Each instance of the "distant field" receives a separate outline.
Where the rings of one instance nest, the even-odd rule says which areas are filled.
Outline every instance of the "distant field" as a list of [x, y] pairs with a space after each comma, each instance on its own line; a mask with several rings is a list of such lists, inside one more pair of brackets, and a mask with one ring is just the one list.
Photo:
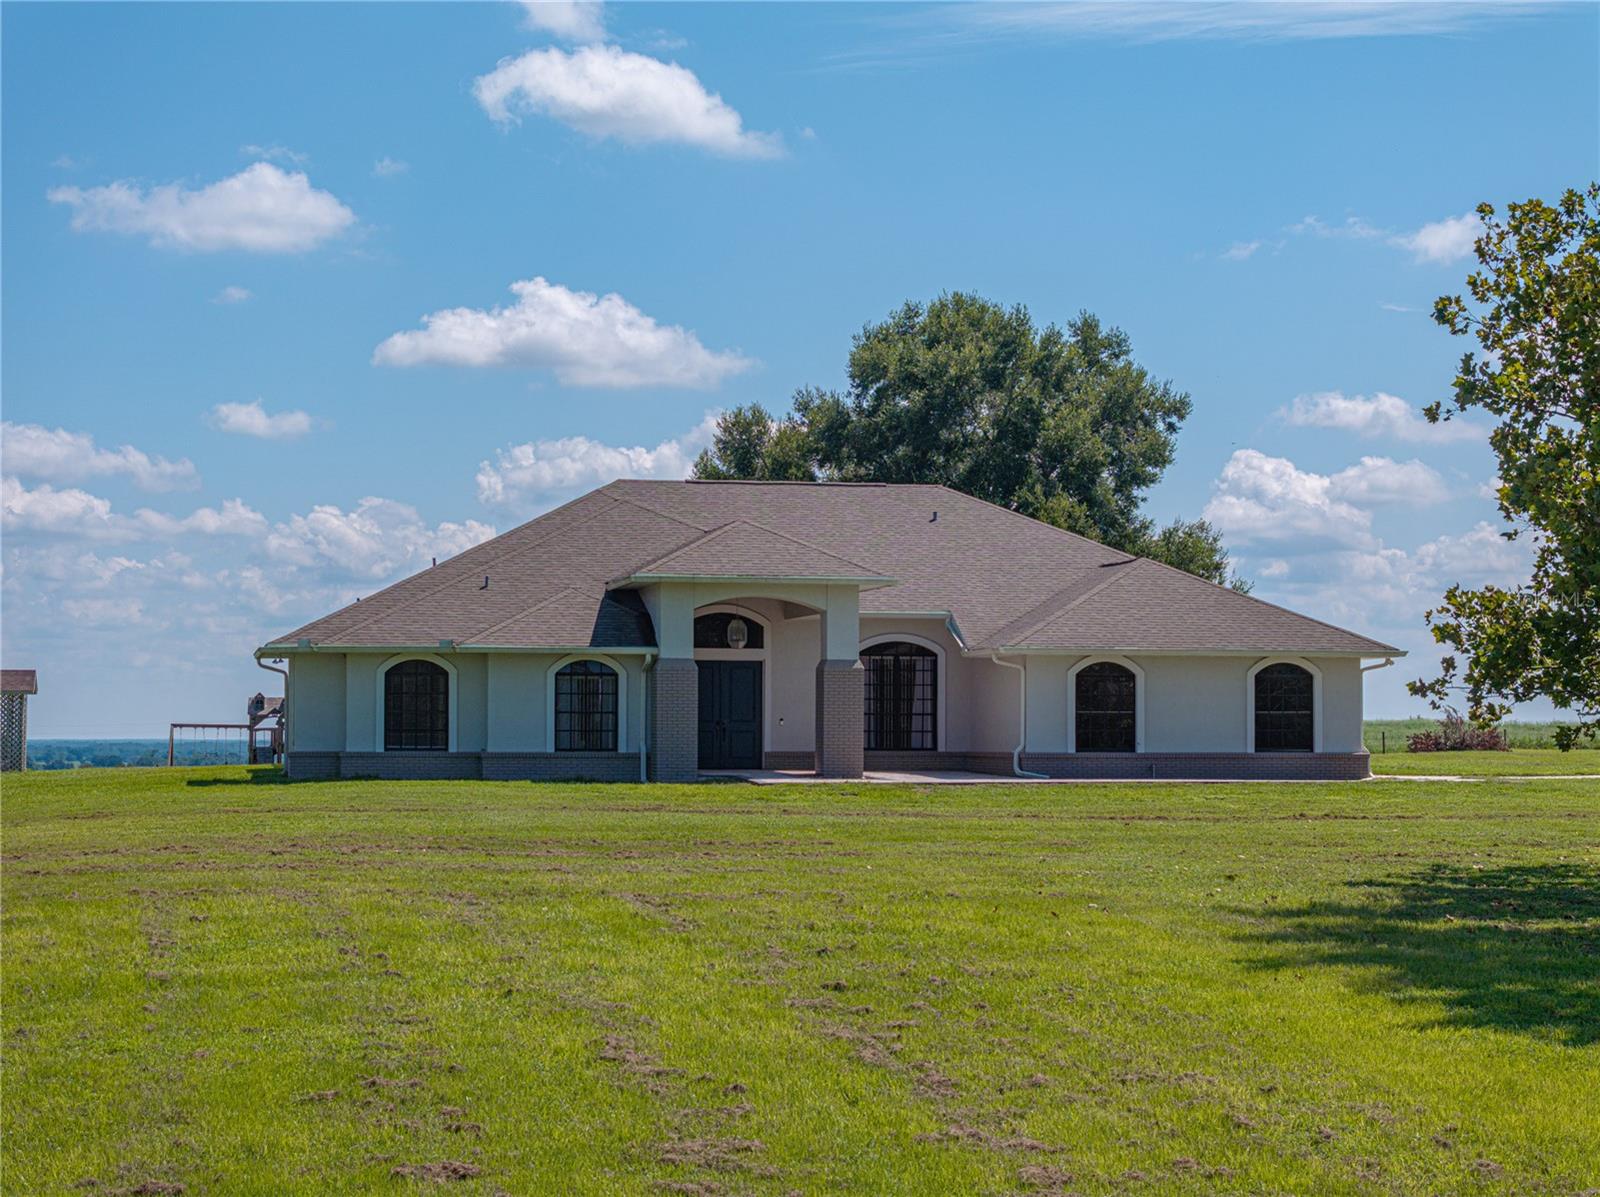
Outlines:
[[[1404, 752], [1408, 735], [1438, 727], [1438, 719], [1419, 717], [1402, 720], [1370, 720], [1365, 722], [1363, 730], [1365, 745], [1368, 751], [1375, 754], [1385, 750], [1385, 743], [1389, 752]], [[1554, 748], [1553, 732], [1560, 724], [1553, 722], [1519, 722], [1509, 721], [1500, 725], [1506, 731], [1509, 744], [1514, 748]], [[1600, 740], [1582, 740], [1579, 746], [1580, 751], [1600, 749]]]
[[647, 1194], [1577, 1194], [1600, 1184], [1600, 784], [1573, 780], [1208, 786], [912, 787], [591, 786], [362, 782], [286, 785], [274, 770], [216, 769], [42, 773], [5, 779], [0, 1124], [7, 1193], [343, 1194], [437, 1192]]
[[1419, 774], [1477, 777], [1600, 775], [1600, 753], [1576, 750], [1565, 752], [1551, 748], [1540, 749], [1516, 748], [1508, 751], [1416, 753], [1403, 752], [1372, 753], [1371, 768], [1375, 775]]

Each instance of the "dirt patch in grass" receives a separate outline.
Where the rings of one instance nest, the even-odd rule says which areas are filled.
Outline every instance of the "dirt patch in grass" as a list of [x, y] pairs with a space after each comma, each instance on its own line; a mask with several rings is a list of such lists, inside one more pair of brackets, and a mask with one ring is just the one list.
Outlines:
[[769, 1170], [757, 1164], [750, 1157], [765, 1150], [765, 1144], [758, 1139], [728, 1138], [699, 1138], [671, 1140], [659, 1146], [656, 1151], [657, 1159], [662, 1163], [689, 1167], [724, 1173], [744, 1171], [771, 1174]]
[[414, 1179], [434, 1183], [466, 1180], [482, 1175], [483, 1169], [477, 1165], [457, 1160], [445, 1160], [436, 1162], [398, 1165], [391, 1169], [391, 1176]]

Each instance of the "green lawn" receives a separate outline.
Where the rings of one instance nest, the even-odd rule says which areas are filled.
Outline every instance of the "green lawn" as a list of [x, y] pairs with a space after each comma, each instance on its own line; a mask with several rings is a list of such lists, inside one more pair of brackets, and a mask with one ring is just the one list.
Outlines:
[[1440, 776], [1481, 777], [1586, 775], [1600, 775], [1600, 752], [1581, 750], [1562, 751], [1552, 748], [1514, 748], [1506, 751], [1461, 751], [1426, 753], [1411, 753], [1403, 751], [1371, 754], [1371, 770], [1378, 775], [1416, 774]]
[[[1369, 720], [1362, 725], [1365, 748], [1372, 753], [1405, 751], [1408, 736], [1417, 732], [1438, 729], [1438, 718], [1415, 717], [1407, 719]], [[1554, 748], [1553, 736], [1558, 724], [1551, 721], [1506, 721], [1499, 724], [1512, 748]], [[1600, 750], [1600, 739], [1584, 739], [1579, 741], [1579, 750]]]
[[7, 1193], [590, 1193], [1577, 1194], [1600, 1182], [1600, 783], [1577, 780], [1308, 786], [663, 787], [440, 783], [279, 784], [276, 772], [232, 769], [34, 774], [4, 781], [3, 1165]]

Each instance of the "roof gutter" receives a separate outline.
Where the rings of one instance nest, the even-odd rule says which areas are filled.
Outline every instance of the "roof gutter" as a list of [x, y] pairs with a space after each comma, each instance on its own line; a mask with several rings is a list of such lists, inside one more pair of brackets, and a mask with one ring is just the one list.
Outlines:
[[1021, 767], [1020, 758], [1025, 746], [1027, 719], [1027, 691], [1026, 660], [1021, 664], [1001, 660], [996, 652], [989, 657], [995, 664], [1017, 670], [1019, 674], [1020, 692], [1020, 721], [1018, 742], [1012, 752], [1012, 769], [1015, 776], [1040, 780], [1047, 780], [1046, 775], [1025, 770]]

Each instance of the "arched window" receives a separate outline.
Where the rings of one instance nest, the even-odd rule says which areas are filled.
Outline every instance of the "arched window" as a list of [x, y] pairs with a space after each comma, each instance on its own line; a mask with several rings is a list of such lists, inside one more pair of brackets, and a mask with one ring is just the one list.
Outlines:
[[584, 659], [571, 662], [559, 669], [555, 676], [555, 747], [557, 751], [613, 752], [618, 749], [618, 676], [615, 670], [602, 662]]
[[1135, 752], [1137, 742], [1137, 680], [1133, 671], [1115, 662], [1102, 661], [1085, 666], [1076, 673], [1074, 699], [1075, 722], [1074, 745], [1078, 752]]
[[760, 622], [729, 612], [712, 612], [695, 617], [693, 628], [694, 648], [721, 649], [725, 648], [742, 649], [760, 649], [764, 647], [764, 630]]
[[1254, 747], [1257, 752], [1309, 752], [1314, 750], [1314, 682], [1312, 674], [1306, 668], [1287, 662], [1281, 662], [1263, 667], [1254, 674]]
[[864, 747], [868, 750], [935, 750], [937, 746], [937, 691], [938, 657], [931, 649], [905, 641], [890, 641], [868, 646], [860, 654], [864, 670]]
[[399, 662], [388, 669], [384, 679], [384, 751], [424, 750], [445, 752], [449, 747], [449, 674], [445, 668], [431, 661], [412, 659]]

